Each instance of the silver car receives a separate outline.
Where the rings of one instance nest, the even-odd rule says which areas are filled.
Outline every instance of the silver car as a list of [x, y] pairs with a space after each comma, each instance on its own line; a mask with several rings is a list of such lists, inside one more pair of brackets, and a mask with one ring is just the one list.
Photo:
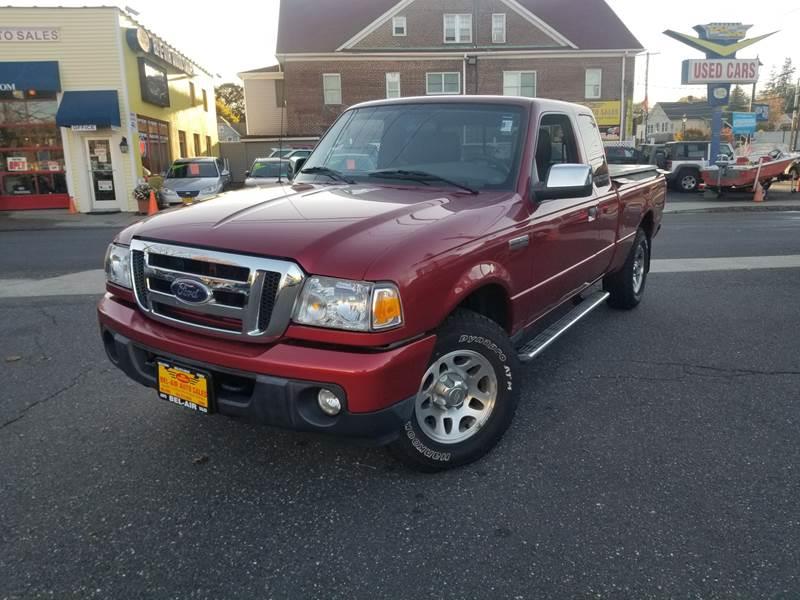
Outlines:
[[231, 183], [231, 174], [224, 159], [213, 157], [195, 157], [175, 160], [166, 175], [161, 190], [162, 201], [169, 204], [188, 203], [205, 200], [222, 192]]
[[283, 182], [288, 182], [287, 172], [289, 161], [284, 159], [274, 158], [256, 158], [253, 163], [249, 171], [245, 172], [245, 187], [252, 187], [270, 185], [274, 185]]

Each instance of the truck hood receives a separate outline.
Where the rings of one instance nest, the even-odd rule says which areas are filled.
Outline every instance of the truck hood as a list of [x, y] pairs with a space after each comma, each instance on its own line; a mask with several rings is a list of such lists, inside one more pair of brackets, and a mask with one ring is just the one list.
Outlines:
[[[165, 211], [130, 227], [120, 234], [119, 243], [127, 243], [134, 237], [256, 255], [292, 259], [308, 273], [362, 280], [373, 262], [402, 244], [402, 259], [409, 266], [423, 257], [432, 257], [442, 251], [467, 242], [484, 233], [506, 214], [508, 207], [502, 208], [503, 201], [519, 196], [511, 192], [483, 192], [476, 196], [458, 191], [424, 187], [394, 187], [361, 185], [283, 185], [272, 188], [254, 188], [225, 193], [204, 203]], [[486, 212], [489, 204], [497, 209]]]

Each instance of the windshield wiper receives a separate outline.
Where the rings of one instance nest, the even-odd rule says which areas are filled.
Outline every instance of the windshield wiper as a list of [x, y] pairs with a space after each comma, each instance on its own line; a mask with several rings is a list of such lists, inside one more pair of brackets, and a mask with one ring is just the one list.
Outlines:
[[395, 169], [383, 169], [385, 170], [372, 171], [367, 173], [368, 177], [382, 178], [401, 179], [417, 181], [422, 183], [428, 185], [427, 181], [439, 181], [461, 189], [475, 195], [479, 193], [476, 189], [433, 173], [423, 171]]
[[326, 175], [330, 178], [350, 184], [355, 184], [355, 181], [338, 171], [327, 167], [317, 166], [305, 168], [300, 170], [300, 173], [305, 174], [315, 174]]

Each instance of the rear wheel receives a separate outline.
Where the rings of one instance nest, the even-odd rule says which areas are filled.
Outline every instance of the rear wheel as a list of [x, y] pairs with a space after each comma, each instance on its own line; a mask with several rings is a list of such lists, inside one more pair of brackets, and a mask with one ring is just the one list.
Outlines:
[[623, 309], [632, 309], [638, 305], [643, 295], [650, 264], [650, 242], [643, 229], [639, 227], [632, 247], [622, 269], [617, 272], [606, 276], [603, 280], [603, 288], [610, 293], [608, 304], [614, 308]]
[[492, 320], [468, 310], [459, 310], [451, 316], [439, 330], [437, 343], [427, 369], [421, 380], [412, 415], [390, 449], [397, 458], [414, 469], [429, 472], [441, 471], [467, 464], [482, 457], [495, 446], [511, 423], [516, 407], [517, 397], [512, 384], [517, 362], [513, 347], [504, 330]]

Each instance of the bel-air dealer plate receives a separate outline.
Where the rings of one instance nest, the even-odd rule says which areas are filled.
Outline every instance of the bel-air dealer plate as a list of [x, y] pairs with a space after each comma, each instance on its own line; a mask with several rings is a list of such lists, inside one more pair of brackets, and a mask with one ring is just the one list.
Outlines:
[[161, 398], [202, 413], [209, 414], [211, 405], [209, 390], [210, 379], [209, 375], [187, 368], [175, 365], [160, 359], [158, 359], [158, 393]]

